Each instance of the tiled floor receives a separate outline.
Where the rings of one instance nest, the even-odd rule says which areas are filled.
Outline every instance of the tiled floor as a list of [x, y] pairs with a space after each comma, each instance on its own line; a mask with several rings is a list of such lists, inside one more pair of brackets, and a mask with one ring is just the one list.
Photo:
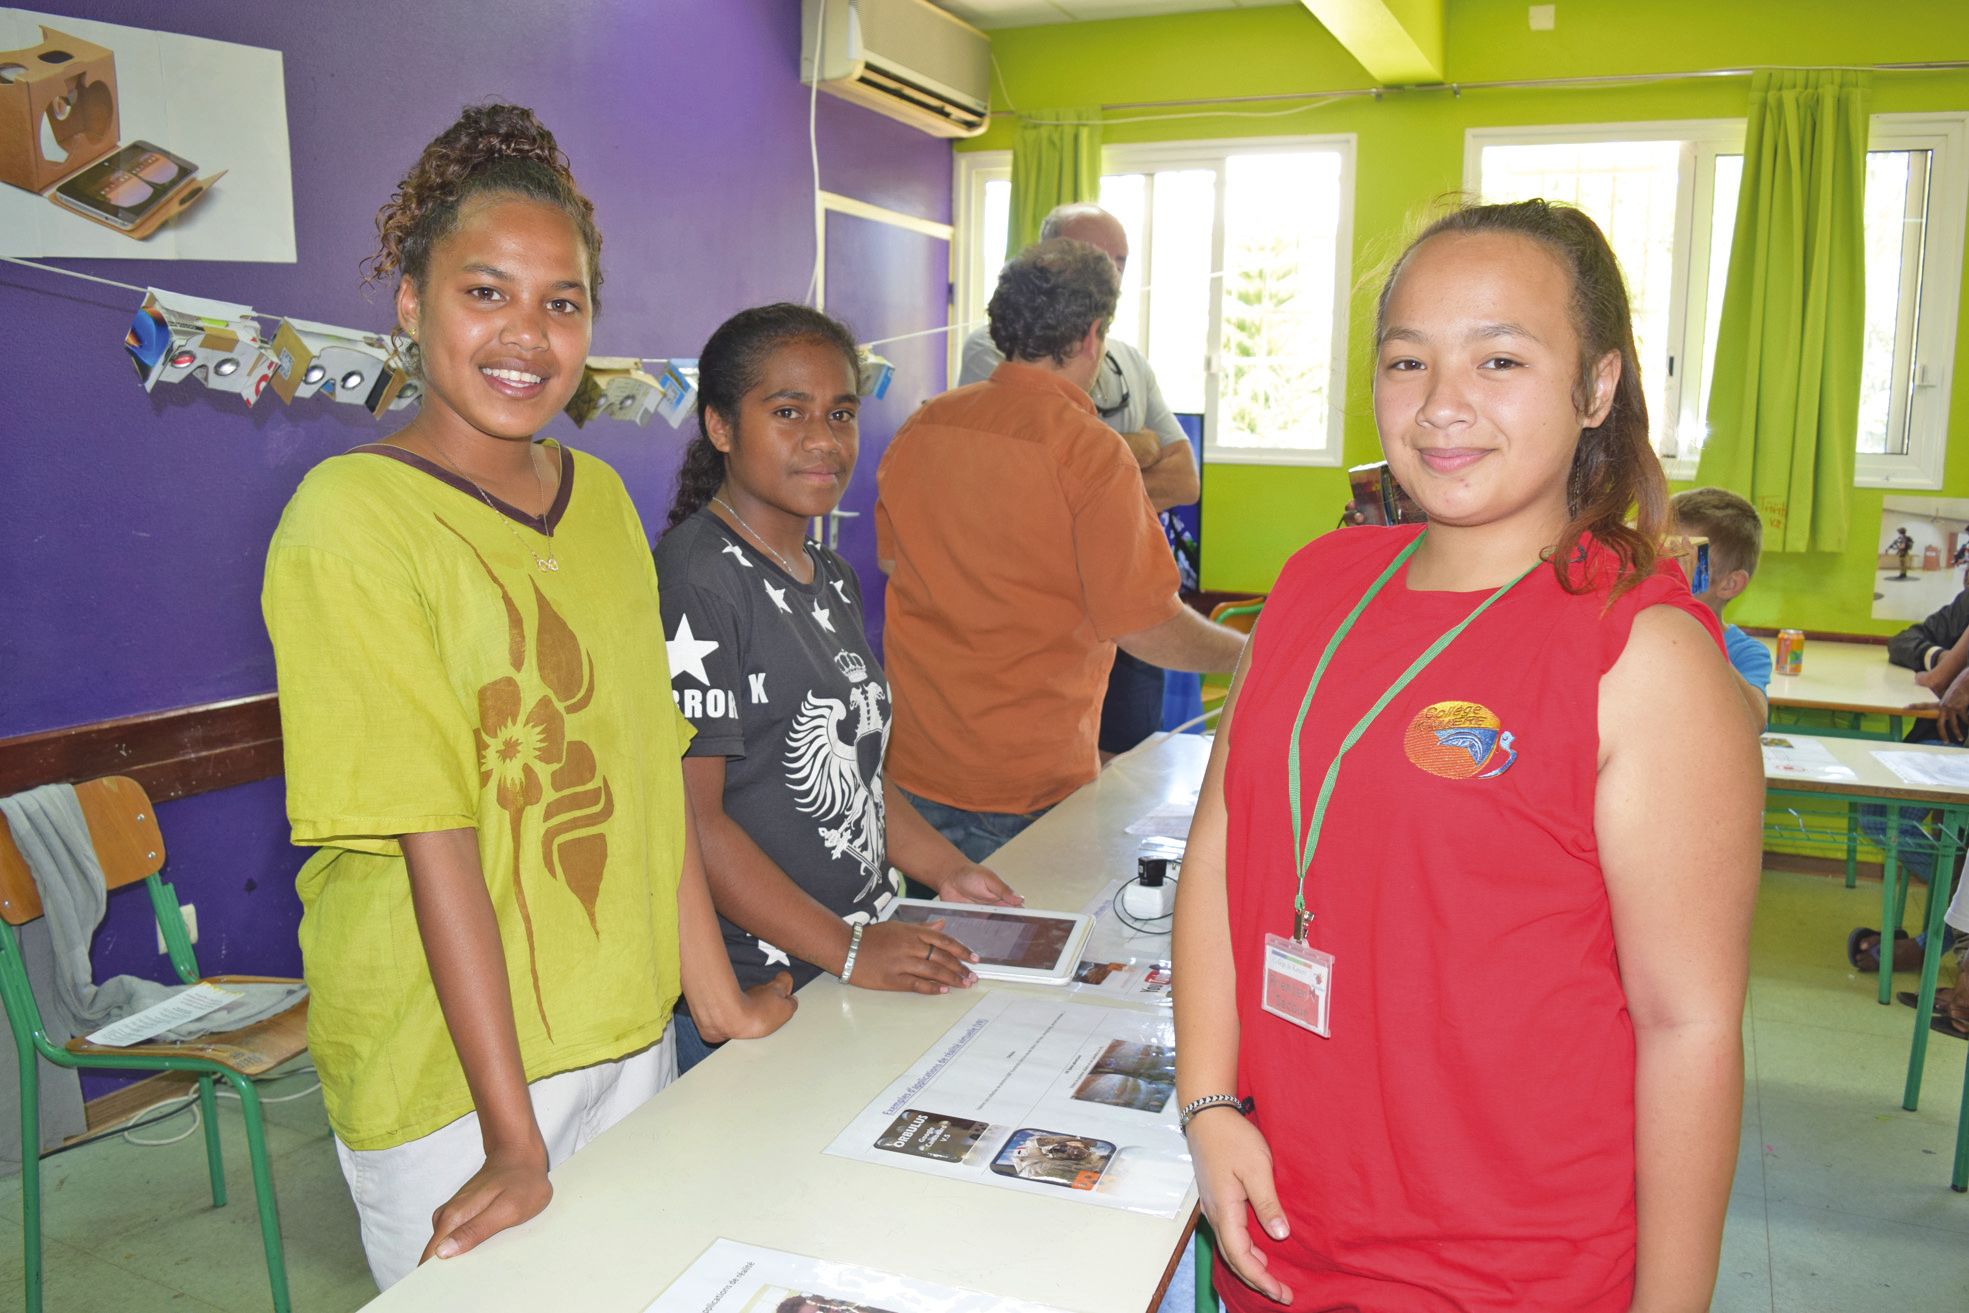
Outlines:
[[[1900, 1093], [1913, 1017], [1906, 1007], [1877, 1007], [1869, 984], [1844, 965], [1841, 948], [1848, 928], [1877, 919], [1878, 887], [1852, 890], [1820, 877], [1770, 874], [1765, 879], [1753, 949], [1753, 982], [1745, 1028], [1749, 1078], [1743, 1144], [1714, 1308], [1719, 1313], [1923, 1313], [1962, 1310], [1969, 1295], [1969, 1198], [1947, 1189], [1956, 1115], [1963, 1086], [1965, 1045], [1936, 1036], [1918, 1114], [1900, 1110]], [[201, 1135], [158, 1149], [110, 1141], [48, 1159], [44, 1165], [48, 1313], [168, 1309], [263, 1311], [269, 1304], [238, 1112], [222, 1105], [232, 1204], [215, 1214], [206, 1193]], [[373, 1296], [318, 1096], [269, 1107], [271, 1147], [296, 1313], [343, 1313]], [[18, 1190], [11, 1178], [0, 1184], [0, 1308], [19, 1307]], [[1164, 1308], [1181, 1313], [1190, 1306], [1189, 1285], [1182, 1279]], [[298, 1075], [266, 1089], [270, 1096], [305, 1088], [310, 1078]], [[155, 1137], [184, 1127], [183, 1118], [141, 1132]]]

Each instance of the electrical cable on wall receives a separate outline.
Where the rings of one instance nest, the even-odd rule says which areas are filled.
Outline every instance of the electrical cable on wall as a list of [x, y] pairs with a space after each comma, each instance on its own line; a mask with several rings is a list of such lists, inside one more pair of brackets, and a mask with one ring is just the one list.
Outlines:
[[822, 203], [817, 144], [817, 96], [823, 68], [826, 0], [818, 0], [816, 8], [813, 63], [810, 87], [808, 132], [813, 192], [814, 259], [805, 300], [816, 309], [821, 309], [822, 292], [821, 281], [824, 255], [825, 217]]

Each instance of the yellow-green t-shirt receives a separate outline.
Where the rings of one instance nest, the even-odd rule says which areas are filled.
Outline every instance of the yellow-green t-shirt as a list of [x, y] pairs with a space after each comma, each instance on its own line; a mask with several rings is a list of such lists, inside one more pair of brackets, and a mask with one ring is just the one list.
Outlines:
[[691, 732], [672, 704], [654, 566], [640, 522], [616, 473], [600, 461], [563, 450], [561, 492], [543, 520], [488, 503], [469, 483], [393, 448], [373, 446], [329, 459], [310, 472], [286, 508], [269, 550], [262, 605], [276, 656], [292, 841], [320, 847], [298, 875], [304, 972], [312, 994], [308, 1036], [334, 1132], [352, 1149], [384, 1148], [423, 1136], [471, 1110], [472, 1101], [432, 984], [396, 835], [472, 827], [498, 923], [527, 1080], [620, 1057], [659, 1040], [679, 991], [677, 892], [683, 849], [682, 749]]

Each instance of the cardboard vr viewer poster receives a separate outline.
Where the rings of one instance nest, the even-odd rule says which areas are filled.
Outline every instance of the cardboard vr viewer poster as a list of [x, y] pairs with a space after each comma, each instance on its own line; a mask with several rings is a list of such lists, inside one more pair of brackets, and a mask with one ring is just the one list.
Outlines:
[[280, 51], [21, 9], [0, 8], [0, 254], [25, 257], [295, 261], [293, 196]]

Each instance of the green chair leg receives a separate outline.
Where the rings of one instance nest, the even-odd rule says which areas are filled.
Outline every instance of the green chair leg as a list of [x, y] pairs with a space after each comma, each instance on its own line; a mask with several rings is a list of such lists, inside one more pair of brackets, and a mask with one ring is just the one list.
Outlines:
[[209, 1075], [201, 1075], [198, 1084], [199, 1110], [204, 1127], [214, 1208], [223, 1207], [228, 1203], [213, 1077]]
[[1953, 1190], [1958, 1193], [1969, 1192], [1969, 1059], [1966, 1058], [1963, 1094], [1958, 1117], [1958, 1129], [1951, 1184]]
[[259, 1095], [250, 1079], [233, 1072], [225, 1072], [224, 1077], [240, 1097], [274, 1310], [278, 1313], [290, 1313], [291, 1307], [275, 1198], [266, 1145], [264, 1120]]
[[1924, 1070], [1927, 1045], [1941, 959], [1946, 907], [1950, 900], [1956, 856], [1953, 843], [1943, 843], [1938, 849], [1934, 874], [1929, 888], [1921, 982], [1916, 1004], [1913, 1037], [1902, 1106], [1909, 1111], [1917, 1111]]
[[1858, 813], [1858, 804], [1849, 801], [1846, 810], [1845, 881], [1845, 887], [1849, 889], [1855, 888], [1857, 883]]
[[[1193, 1236], [1194, 1264], [1193, 1268], [1194, 1284], [1193, 1298], [1195, 1313], [1219, 1313], [1220, 1305], [1213, 1285], [1214, 1257], [1214, 1237], [1208, 1222], [1200, 1212]], [[1969, 1098], [1964, 1104], [1969, 1107]]]
[[1905, 877], [1898, 860], [1899, 850], [1900, 808], [1890, 803], [1886, 808], [1886, 839], [1882, 871], [1882, 905], [1878, 979], [1878, 1003], [1888, 1005], [1892, 1002], [1893, 946], [1901, 921], [1899, 898], [1899, 883]]
[[23, 1035], [16, 1045], [20, 1076], [22, 1224], [24, 1313], [41, 1313], [43, 1276], [41, 1235], [40, 1140], [38, 1097], [38, 1055]]

